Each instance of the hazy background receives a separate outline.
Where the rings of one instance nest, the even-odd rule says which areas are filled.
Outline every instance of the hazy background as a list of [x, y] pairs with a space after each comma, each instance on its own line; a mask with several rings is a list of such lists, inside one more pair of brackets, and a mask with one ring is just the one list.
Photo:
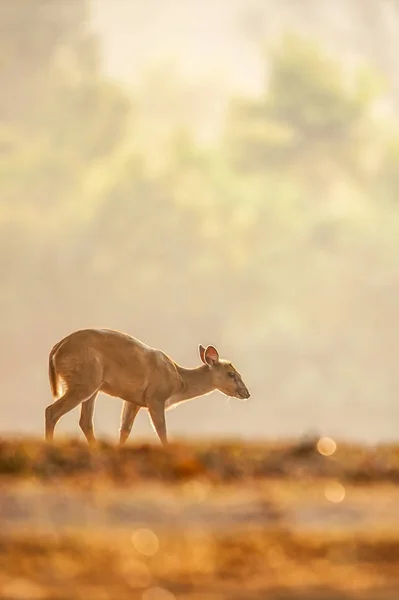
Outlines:
[[[44, 408], [51, 400], [47, 376], [48, 353], [55, 342], [75, 328], [106, 327], [124, 330], [163, 350], [186, 367], [198, 364], [198, 344], [215, 344], [222, 355], [236, 363], [253, 395], [250, 403], [230, 402], [217, 393], [184, 405], [167, 414], [170, 436], [273, 437], [314, 433], [371, 441], [399, 439], [399, 4], [393, 0], [38, 0], [0, 1], [0, 313], [1, 433], [43, 434]], [[95, 418], [97, 433], [117, 438], [121, 402], [100, 395]], [[56, 432], [80, 434], [77, 409], [59, 422]], [[130, 438], [155, 437], [145, 414], [139, 414]]]

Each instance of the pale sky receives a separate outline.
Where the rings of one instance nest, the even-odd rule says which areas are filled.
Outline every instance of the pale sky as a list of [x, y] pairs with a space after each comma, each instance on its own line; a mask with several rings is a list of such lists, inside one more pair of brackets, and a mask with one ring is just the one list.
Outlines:
[[176, 61], [188, 79], [199, 79], [215, 76], [222, 77], [235, 86], [258, 89], [262, 75], [262, 66], [258, 43], [248, 36], [240, 23], [240, 16], [243, 12], [244, 0], [204, 0], [200, 2], [169, 0], [162, 2], [156, 0], [93, 0], [93, 22], [103, 37], [105, 67], [111, 74], [134, 80], [142, 69], [160, 61], [169, 60]]

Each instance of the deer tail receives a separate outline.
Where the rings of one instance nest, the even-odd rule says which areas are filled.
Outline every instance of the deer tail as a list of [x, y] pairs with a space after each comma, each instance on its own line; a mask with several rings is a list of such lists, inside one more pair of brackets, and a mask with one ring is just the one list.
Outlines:
[[51, 391], [54, 398], [57, 397], [58, 391], [58, 382], [54, 364], [54, 356], [59, 347], [64, 340], [62, 340], [53, 347], [49, 355], [48, 372]]

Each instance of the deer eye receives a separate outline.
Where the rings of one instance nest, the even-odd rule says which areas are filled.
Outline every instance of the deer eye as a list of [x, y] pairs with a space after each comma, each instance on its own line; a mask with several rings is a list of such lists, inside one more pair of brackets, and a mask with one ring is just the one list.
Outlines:
[[228, 372], [227, 374], [229, 378], [235, 378], [235, 373], [233, 372]]

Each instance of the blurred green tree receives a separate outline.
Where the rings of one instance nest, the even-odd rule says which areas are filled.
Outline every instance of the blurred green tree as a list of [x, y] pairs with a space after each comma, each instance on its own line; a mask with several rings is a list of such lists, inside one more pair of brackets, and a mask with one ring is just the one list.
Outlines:
[[[93, 191], [93, 179], [115, 163], [118, 155], [124, 152], [126, 135], [129, 131], [131, 100], [116, 84], [104, 78], [100, 66], [98, 42], [88, 26], [88, 3], [84, 0], [72, 2], [37, 0], [23, 0], [19, 3], [0, 3], [0, 54], [2, 61], [0, 72], [1, 95], [0, 102], [0, 236], [3, 273], [1, 303], [3, 314], [14, 312], [19, 315], [18, 330], [22, 333], [43, 301], [46, 291], [35, 283], [42, 274], [50, 289], [64, 290], [70, 269], [70, 261], [82, 247], [80, 239], [95, 208], [96, 195]], [[21, 277], [30, 293], [29, 303], [18, 293]], [[1, 327], [14, 329], [17, 323], [5, 320]], [[47, 300], [50, 308], [52, 304], [50, 296]]]
[[370, 139], [370, 114], [373, 103], [380, 91], [380, 81], [366, 69], [356, 70], [349, 77], [341, 63], [330, 57], [317, 45], [294, 34], [287, 34], [271, 51], [268, 63], [268, 75], [265, 79], [265, 92], [260, 98], [236, 100], [232, 107], [226, 133], [226, 148], [230, 154], [233, 166], [240, 171], [267, 175], [272, 170], [296, 178], [309, 189], [313, 186], [317, 193], [338, 176], [359, 176], [362, 171], [366, 152]]
[[[394, 199], [397, 180], [397, 131], [390, 123], [377, 127], [371, 111], [379, 90], [375, 78], [358, 70], [349, 82], [342, 66], [317, 47], [297, 37], [288, 36], [269, 54], [269, 77], [261, 98], [233, 98], [223, 137], [214, 144], [199, 146], [183, 107], [188, 96], [180, 92], [181, 81], [164, 73], [145, 80], [137, 101], [102, 73], [99, 45], [88, 24], [88, 3], [83, 0], [66, 1], [20, 0], [18, 11], [12, 3], [0, 5], [1, 26], [0, 49], [7, 68], [0, 70], [1, 86], [8, 91], [0, 100], [0, 261], [2, 292], [0, 296], [1, 332], [4, 343], [19, 359], [19, 341], [29, 359], [25, 368], [31, 382], [54, 338], [77, 326], [107, 326], [123, 328], [139, 336], [141, 324], [149, 343], [167, 342], [175, 350], [194, 348], [194, 342], [224, 344], [237, 356], [251, 349], [253, 377], [266, 387], [264, 365], [269, 359], [276, 388], [289, 370], [295, 381], [296, 347], [310, 354], [323, 338], [337, 342], [354, 315], [349, 306], [351, 298], [360, 299], [367, 287], [355, 277], [360, 263], [364, 276], [378, 272], [381, 263], [373, 245], [384, 237], [387, 228], [376, 231], [374, 217], [393, 216], [377, 199]], [[31, 356], [27, 336], [34, 341], [37, 358]], [[193, 414], [200, 417], [204, 409], [192, 407]], [[21, 376], [21, 395], [25, 384]]]
[[0, 101], [0, 182], [2, 193], [0, 209], [4, 222], [11, 211], [13, 220], [40, 228], [55, 227], [65, 220], [66, 216], [80, 217], [78, 207], [82, 202], [82, 192], [88, 168], [110, 155], [123, 139], [127, 128], [130, 106], [130, 100], [116, 85], [104, 79], [99, 66], [98, 42], [87, 26], [88, 8], [86, 0], [73, 2], [34, 0], [20, 3], [0, 3], [0, 20], [2, 31], [0, 45], [3, 67], [0, 71], [0, 84], [3, 91]]

